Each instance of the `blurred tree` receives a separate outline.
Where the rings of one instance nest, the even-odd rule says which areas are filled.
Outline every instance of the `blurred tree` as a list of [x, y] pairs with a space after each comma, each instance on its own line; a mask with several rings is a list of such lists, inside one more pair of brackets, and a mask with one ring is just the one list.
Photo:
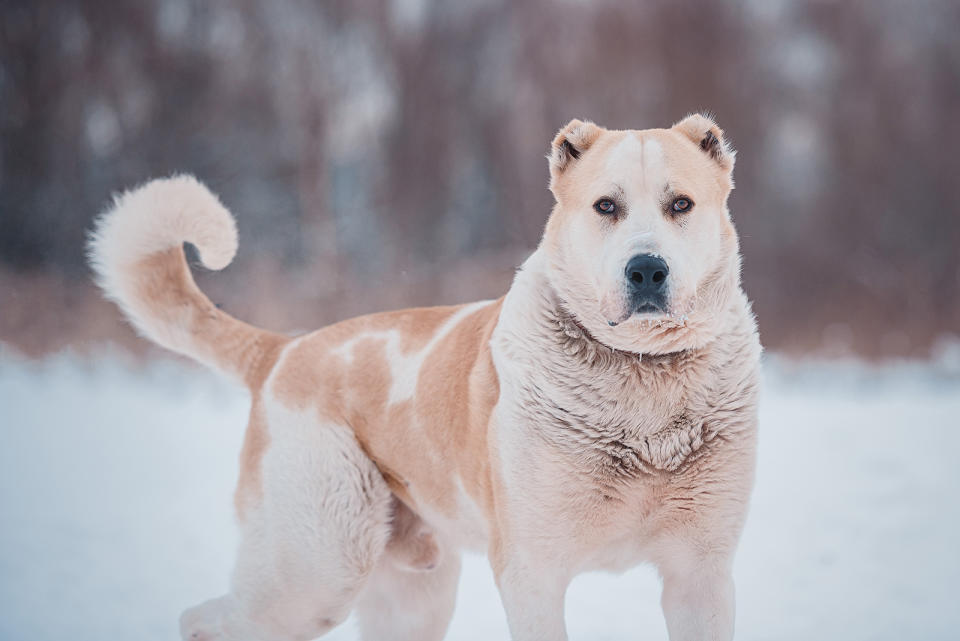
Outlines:
[[[958, 172], [956, 113], [960, 113], [960, 6], [948, 0], [853, 2], [598, 2], [392, 0], [255, 2], [251, 0], [9, 0], [0, 11], [0, 265], [19, 274], [48, 273], [84, 279], [83, 234], [113, 191], [174, 171], [194, 172], [218, 191], [240, 220], [242, 252], [232, 278], [243, 281], [263, 259], [312, 282], [315, 290], [292, 286], [279, 303], [293, 307], [306, 296], [383, 298], [383, 273], [398, 287], [444, 280], [455, 265], [486, 257], [501, 270], [536, 242], [551, 205], [543, 156], [553, 132], [573, 116], [615, 127], [666, 126], [692, 110], [712, 109], [739, 149], [733, 207], [746, 257], [745, 277], [768, 344], [813, 347], [838, 323], [857, 349], [882, 352], [884, 335], [909, 333], [909, 352], [960, 326], [960, 196], [953, 183]], [[457, 283], [457, 296], [486, 295], [489, 285]], [[450, 288], [434, 287], [416, 302], [442, 302]]]

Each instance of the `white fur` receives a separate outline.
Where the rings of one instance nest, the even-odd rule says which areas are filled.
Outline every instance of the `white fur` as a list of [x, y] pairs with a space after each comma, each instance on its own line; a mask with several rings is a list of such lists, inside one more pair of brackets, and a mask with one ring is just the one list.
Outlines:
[[164, 179], [158, 179], [115, 196], [113, 206], [98, 219], [91, 247], [92, 264], [106, 279], [123, 276], [113, 271], [119, 268], [128, 267], [150, 254], [189, 242], [197, 246], [203, 265], [209, 269], [220, 270], [231, 262], [237, 250], [237, 231], [233, 217], [220, 202], [218, 198], [194, 177], [189, 175], [179, 175]]
[[313, 639], [336, 627], [348, 616], [382, 556], [390, 534], [391, 493], [375, 465], [366, 456], [349, 427], [319, 420], [313, 411], [290, 408], [270, 397], [264, 401], [271, 442], [263, 461], [263, 501], [245, 522], [230, 594], [185, 611], [181, 624], [183, 638], [194, 641], [295, 641]]
[[[656, 371], [654, 363], [644, 370], [639, 358], [611, 352], [595, 356], [600, 366], [586, 366], [590, 359], [558, 346], [556, 327], [541, 312], [556, 306], [547, 282], [548, 259], [540, 249], [522, 266], [507, 297], [490, 345], [502, 388], [495, 414], [499, 466], [505, 486], [504, 512], [511, 515], [502, 535], [509, 542], [506, 562], [498, 580], [514, 641], [566, 640], [563, 622], [563, 597], [570, 580], [583, 570], [621, 570], [645, 561], [656, 563], [664, 579], [663, 605], [672, 641], [730, 640], [733, 630], [732, 559], [752, 481], [754, 413], [740, 411], [741, 404], [755, 407], [757, 341], [740, 298], [716, 320], [726, 330], [717, 347], [685, 375], [692, 380], [671, 380], [660, 388], [645, 381]], [[686, 524], [660, 520], [659, 494], [696, 497], [701, 483], [713, 495]], [[716, 429], [722, 429], [732, 444], [722, 446], [733, 465], [696, 473], [695, 459], [703, 450], [716, 450]], [[662, 429], [677, 411], [710, 418], [710, 424], [690, 423], [690, 431]], [[601, 466], [607, 451], [633, 466], [606, 479]], [[557, 425], [560, 408], [576, 408], [577, 425]], [[701, 380], [709, 381], [714, 390], [698, 399]], [[730, 395], [730, 410], [712, 400], [714, 392], [721, 398]], [[676, 488], [657, 469], [679, 474]], [[632, 398], [618, 391], [625, 381], [635, 388]], [[575, 399], [587, 394], [596, 408], [588, 409]], [[620, 402], [609, 403], [595, 390], [605, 390]], [[598, 501], [599, 494], [611, 494], [612, 502]], [[634, 369], [647, 373], [634, 379]], [[583, 337], [571, 337], [572, 346]], [[618, 425], [631, 426], [620, 433]]]
[[116, 196], [113, 205], [98, 218], [88, 245], [90, 263], [106, 296], [117, 303], [137, 330], [146, 337], [171, 350], [192, 355], [194, 351], [188, 318], [161, 317], [152, 312], [148, 301], [140, 299], [137, 266], [139, 262], [158, 252], [181, 246], [187, 241], [197, 247], [203, 266], [218, 271], [230, 263], [237, 251], [237, 231], [233, 217], [210, 191], [192, 176], [182, 175], [154, 181]]

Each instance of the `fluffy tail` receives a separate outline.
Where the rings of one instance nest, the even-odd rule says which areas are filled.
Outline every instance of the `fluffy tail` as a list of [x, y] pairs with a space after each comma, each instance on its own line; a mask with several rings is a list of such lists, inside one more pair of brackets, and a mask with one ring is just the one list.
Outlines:
[[219, 310], [200, 290], [193, 279], [184, 255], [183, 242], [189, 242], [197, 247], [203, 266], [218, 271], [230, 263], [237, 251], [237, 232], [234, 219], [214, 195], [192, 176], [182, 175], [153, 181], [116, 197], [112, 206], [98, 218], [88, 244], [89, 260], [107, 297], [117, 303], [139, 333], [162, 346], [237, 377], [254, 387], [262, 381], [287, 338], [248, 325]]

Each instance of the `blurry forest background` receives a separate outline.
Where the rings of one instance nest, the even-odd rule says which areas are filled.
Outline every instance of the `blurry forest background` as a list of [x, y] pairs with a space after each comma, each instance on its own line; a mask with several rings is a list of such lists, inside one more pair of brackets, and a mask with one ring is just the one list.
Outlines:
[[99, 300], [83, 256], [84, 232], [115, 191], [173, 172], [192, 172], [208, 183], [238, 218], [241, 240], [239, 258], [225, 272], [197, 278], [214, 300], [245, 320], [279, 330], [307, 329], [367, 311], [499, 296], [507, 289], [514, 269], [535, 245], [552, 204], [544, 155], [554, 132], [574, 116], [619, 129], [667, 126], [693, 110], [710, 109], [739, 151], [732, 208], [744, 251], [744, 280], [768, 347], [794, 353], [880, 357], [929, 355], [960, 327], [960, 3], [951, 0], [811, 2], [759, 0], [739, 2], [539, 0], [83, 0], [4, 0], [0, 16], [0, 339], [30, 354], [109, 341], [137, 344], [113, 307]]

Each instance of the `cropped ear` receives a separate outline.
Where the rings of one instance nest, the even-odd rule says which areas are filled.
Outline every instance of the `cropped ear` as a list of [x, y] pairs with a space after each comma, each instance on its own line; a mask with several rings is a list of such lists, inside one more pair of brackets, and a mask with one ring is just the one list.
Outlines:
[[724, 132], [710, 117], [704, 114], [696, 113], [688, 116], [674, 125], [673, 129], [681, 133], [699, 146], [701, 150], [714, 160], [727, 172], [732, 172], [734, 165], [736, 153], [730, 144], [724, 138]]
[[601, 128], [591, 122], [573, 119], [559, 131], [553, 140], [548, 156], [551, 178], [551, 183], [557, 179], [571, 163], [579, 159], [584, 152], [594, 143], [601, 133]]

